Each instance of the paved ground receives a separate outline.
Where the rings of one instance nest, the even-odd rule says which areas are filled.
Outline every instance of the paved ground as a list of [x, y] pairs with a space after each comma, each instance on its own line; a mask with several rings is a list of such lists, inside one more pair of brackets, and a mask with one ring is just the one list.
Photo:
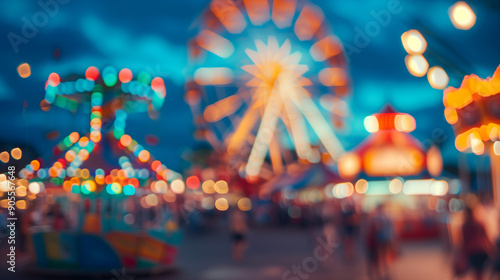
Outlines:
[[[160, 275], [146, 278], [137, 276], [134, 280], [158, 280], [162, 279], [181, 280], [302, 280], [308, 279], [319, 280], [362, 280], [369, 279], [366, 270], [366, 263], [360, 247], [355, 261], [345, 261], [342, 257], [342, 247], [336, 249], [327, 260], [315, 261], [315, 256], [323, 259], [326, 251], [318, 249], [318, 255], [313, 252], [320, 245], [315, 241], [319, 233], [293, 228], [285, 229], [263, 229], [253, 230], [249, 239], [250, 246], [248, 250], [246, 260], [240, 264], [233, 263], [231, 259], [231, 244], [226, 232], [215, 232], [203, 235], [188, 234], [185, 239], [180, 252], [178, 263], [179, 270], [176, 274]], [[451, 280], [450, 261], [444, 253], [440, 244], [436, 241], [401, 244], [401, 256], [394, 262], [391, 271], [391, 280]], [[55, 278], [43, 278], [24, 275], [16, 272], [16, 277], [0, 275], [0, 279], [5, 280], [23, 279], [38, 280]], [[290, 273], [286, 274], [286, 270], [292, 270], [293, 266], [299, 266], [305, 264], [309, 272], [302, 269], [302, 278]], [[135, 278], [115, 277], [114, 280], [131, 280]], [[104, 279], [110, 280], [110, 276]]]
[[[241, 264], [234, 264], [230, 258], [230, 244], [224, 234], [187, 238], [184, 249], [179, 257], [179, 264], [182, 270], [170, 279], [177, 280], [197, 279], [204, 280], [244, 280], [248, 279], [271, 280], [335, 279], [344, 280], [361, 280], [368, 279], [366, 263], [361, 246], [358, 247], [356, 258], [352, 261], [347, 261], [343, 259], [342, 247], [337, 248], [328, 259], [321, 261], [316, 260], [317, 267], [314, 266], [315, 250], [320, 245], [315, 241], [319, 234], [296, 229], [279, 230], [275, 229], [269, 230], [262, 229], [253, 232], [250, 238], [250, 245], [246, 260]], [[393, 263], [391, 270], [391, 279], [414, 280], [451, 279], [450, 262], [438, 241], [401, 244], [401, 256]], [[287, 270], [292, 270], [294, 266], [300, 266], [305, 264], [306, 268], [302, 268], [302, 275], [285, 274]], [[321, 260], [326, 252], [319, 248]], [[159, 277], [153, 279], [165, 279]]]

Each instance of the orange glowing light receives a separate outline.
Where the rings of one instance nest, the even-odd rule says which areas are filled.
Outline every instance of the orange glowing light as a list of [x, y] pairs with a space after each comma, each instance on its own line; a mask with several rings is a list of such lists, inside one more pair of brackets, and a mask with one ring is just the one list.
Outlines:
[[64, 181], [62, 186], [63, 188], [66, 192], [70, 192], [73, 184], [69, 181]]
[[446, 107], [444, 112], [445, 116], [447, 122], [452, 125], [457, 123], [458, 121], [458, 114], [455, 108], [447, 107]]
[[124, 146], [124, 147], [128, 147], [132, 142], [132, 139], [130, 135], [125, 134], [121, 136], [120, 140], [120, 144]]
[[267, 22], [270, 18], [270, 14], [269, 5], [267, 0], [244, 0], [244, 2], [249, 18], [253, 25], [258, 26], [259, 26]]
[[239, 199], [237, 204], [238, 208], [242, 211], [250, 211], [252, 208], [252, 204], [250, 199], [245, 197], [246, 198], [243, 198]]
[[26, 78], [30, 76], [31, 75], [31, 71], [30, 66], [28, 63], [23, 63], [19, 65], [17, 69], [18, 73], [22, 78]]
[[313, 45], [310, 49], [310, 53], [312, 57], [315, 61], [321, 62], [326, 60], [341, 53], [342, 51], [342, 47], [337, 37], [333, 36], [329, 36], [320, 40]]
[[50, 177], [57, 177], [58, 173], [56, 169], [52, 167], [50, 168], [49, 169], [48, 173]]
[[361, 170], [361, 160], [358, 155], [357, 155], [353, 153], [344, 153], [339, 159], [338, 164], [338, 168], [339, 174], [342, 178], [349, 179], [350, 179], [356, 176]]
[[74, 161], [76, 154], [74, 150], [70, 150], [68, 151], [67, 151], [65, 155], [65, 159], [69, 162], [70, 162]]
[[347, 83], [347, 74], [346, 74], [344, 69], [340, 68], [325, 68], [320, 71], [319, 76], [320, 81], [323, 85], [328, 86], [345, 86]]
[[426, 156], [427, 162], [427, 167], [429, 172], [433, 177], [437, 177], [442, 174], [441, 173], [443, 168], [443, 161], [441, 153], [437, 147], [436, 146], [432, 146], [427, 153], [427, 158]]
[[125, 83], [127, 83], [131, 81], [133, 77], [132, 71], [131, 70], [127, 68], [123, 68], [119, 73], [119, 78], [120, 82]]
[[35, 171], [37, 171], [40, 167], [40, 162], [37, 160], [32, 160], [30, 164], [32, 169]]
[[7, 163], [10, 159], [10, 156], [8, 152], [6, 151], [2, 151], [4, 152], [0, 153], [0, 161], [5, 162], [3, 163]]
[[82, 148], [87, 146], [89, 142], [89, 138], [85, 136], [81, 137], [79, 141], [78, 142], [78, 143]]
[[220, 194], [224, 194], [228, 193], [229, 190], [227, 182], [223, 180], [220, 180], [215, 183], [214, 188], [215, 191]]
[[273, 3], [272, 19], [276, 26], [281, 29], [283, 28], [290, 27], [292, 24], [293, 17], [294, 17], [297, 0], [274, 0]]
[[215, 201], [215, 208], [220, 211], [224, 211], [228, 210], [229, 206], [228, 200], [224, 198], [220, 198]]
[[479, 96], [483, 97], [487, 97], [498, 94], [500, 91], [500, 67], [498, 67], [494, 74], [492, 78], [482, 79], [475, 75], [465, 76], [463, 80], [462, 84], [460, 88], [449, 87], [445, 89], [444, 93], [444, 97], [443, 101], [446, 107], [452, 107], [456, 109], [460, 109], [470, 104], [473, 100], [473, 96], [477, 94]]
[[324, 15], [322, 11], [318, 7], [311, 5], [306, 5], [302, 10], [296, 22], [294, 27], [294, 31], [298, 38], [302, 41], [311, 40], [321, 25], [324, 19]]
[[381, 148], [370, 149], [365, 155], [363, 161], [364, 170], [367, 175], [375, 177], [390, 176], [408, 176], [420, 174], [424, 166], [425, 155], [419, 150], [408, 147], [379, 147]]
[[208, 181], [204, 181], [202, 185], [202, 190], [207, 194], [211, 194], [215, 193], [215, 187], [214, 189], [215, 183], [213, 180], [206, 180]]
[[219, 20], [222, 24], [230, 33], [234, 34], [238, 34], [242, 32], [245, 28], [247, 24], [243, 15], [233, 1], [229, 0], [213, 0], [210, 5], [211, 10], [213, 13]]
[[98, 131], [92, 131], [90, 134], [90, 140], [95, 143], [99, 142], [101, 139], [101, 133]]
[[72, 132], [69, 136], [69, 138], [70, 142], [74, 144], [75, 143], [80, 139], [80, 137], [78, 132]]
[[233, 54], [235, 50], [233, 45], [230, 41], [214, 32], [209, 30], [202, 30], [196, 39], [196, 41], [200, 47], [209, 51], [222, 58], [228, 58]]
[[19, 148], [15, 148], [11, 150], [11, 155], [13, 159], [18, 160], [22, 157], [22, 150]]
[[80, 160], [85, 161], [87, 160], [89, 156], [89, 152], [87, 150], [83, 149], [79, 151], [78, 156], [82, 159]]
[[232, 95], [213, 104], [208, 106], [204, 111], [204, 117], [207, 122], [215, 122], [235, 112], [242, 105], [243, 101], [238, 95]]
[[147, 162], [150, 158], [150, 154], [147, 150], [143, 150], [139, 153], [138, 157], [141, 162]]

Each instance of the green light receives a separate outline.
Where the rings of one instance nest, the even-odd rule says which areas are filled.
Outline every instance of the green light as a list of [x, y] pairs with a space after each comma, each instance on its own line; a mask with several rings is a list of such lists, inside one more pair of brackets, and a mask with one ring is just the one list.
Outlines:
[[78, 102], [74, 100], [69, 99], [71, 100], [68, 101], [68, 105], [67, 107], [70, 111], [74, 112], [76, 111], [78, 106]]
[[111, 87], [112, 87], [117, 83], [118, 79], [117, 75], [115, 74], [109, 74], [104, 77], [104, 82], [106, 86]]
[[64, 97], [58, 96], [57, 98], [56, 96], [55, 103], [56, 105], [63, 108], [66, 108], [68, 102], [67, 101], [68, 99]]
[[152, 79], [150, 74], [147, 72], [143, 71], [138, 75], [137, 80], [138, 81], [143, 84], [148, 85], [149, 85]]
[[99, 84], [95, 84], [94, 89], [93, 91], [96, 92], [102, 92], [103, 90], [102, 86]]
[[111, 194], [115, 194], [114, 193], [112, 189], [112, 184], [108, 184], [106, 187], [106, 189], [107, 193], [113, 195]]
[[91, 193], [89, 184], [86, 183], [82, 185], [81, 188], [81, 192], [84, 194], [89, 194]]
[[114, 129], [113, 132], [113, 134], [116, 139], [120, 139], [122, 135], [123, 136], [124, 134], [124, 130], [120, 129]]
[[74, 184], [71, 189], [72, 193], [78, 194], [79, 192], [80, 194], [80, 187], [78, 185]]

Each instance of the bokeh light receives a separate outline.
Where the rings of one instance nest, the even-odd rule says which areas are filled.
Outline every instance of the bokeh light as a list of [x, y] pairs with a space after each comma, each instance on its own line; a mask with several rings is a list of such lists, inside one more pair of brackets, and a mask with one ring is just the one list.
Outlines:
[[19, 65], [17, 69], [19, 75], [23, 78], [27, 78], [31, 75], [31, 71], [30, 66], [28, 63], [23, 63]]
[[215, 201], [215, 208], [220, 211], [224, 211], [228, 210], [229, 206], [229, 204], [226, 198], [220, 198]]
[[417, 54], [418, 55], [410, 55], [406, 56], [405, 61], [408, 71], [414, 76], [418, 77], [422, 77], [427, 73], [429, 66], [429, 65], [426, 59], [421, 55]]
[[403, 45], [403, 46], [407, 53], [412, 54], [421, 54], [425, 51], [427, 47], [427, 43], [423, 36], [422, 35], [418, 30], [410, 30], [402, 34], [401, 38]]
[[463, 30], [468, 30], [472, 28], [475, 24], [476, 20], [476, 16], [474, 12], [466, 2], [462, 1], [459, 1], [452, 6], [451, 6], [448, 13], [451, 21], [455, 28]]
[[220, 180], [216, 182], [214, 186], [215, 191], [220, 194], [224, 194], [228, 193], [229, 190], [227, 182], [223, 180]]
[[252, 204], [250, 199], [245, 197], [246, 198], [243, 198], [239, 199], [237, 205], [239, 210], [244, 211], [250, 211], [252, 208]]
[[170, 189], [176, 194], [182, 194], [185, 190], [185, 186], [184, 182], [180, 179], [176, 179], [172, 181], [170, 185]]
[[430, 68], [427, 74], [428, 79], [429, 83], [432, 87], [436, 89], [441, 89], [439, 90], [446, 88], [449, 82], [449, 77], [447, 73], [446, 73], [444, 69], [438, 66], [435, 66]]
[[11, 150], [11, 155], [13, 159], [17, 160], [21, 159], [22, 155], [22, 150], [19, 148], [15, 148]]

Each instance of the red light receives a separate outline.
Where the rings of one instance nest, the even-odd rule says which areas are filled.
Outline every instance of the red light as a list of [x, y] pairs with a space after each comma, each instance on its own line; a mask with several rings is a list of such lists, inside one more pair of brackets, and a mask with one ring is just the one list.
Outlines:
[[99, 76], [99, 71], [96, 67], [92, 66], [90, 67], [88, 67], [85, 74], [86, 78], [89, 80], [96, 81]]
[[161, 166], [161, 162], [157, 160], [153, 161], [151, 165], [151, 169], [156, 172], [158, 168], [159, 167]]
[[56, 87], [60, 82], [60, 76], [56, 73], [51, 73], [49, 76], [48, 80], [48, 84], [53, 87]]
[[132, 178], [129, 180], [129, 184], [130, 184], [136, 188], [140, 187], [139, 186], [139, 182], [137, 178]]
[[124, 68], [119, 73], [119, 80], [123, 83], [127, 83], [131, 81], [133, 76], [133, 75], [130, 69]]
[[151, 85], [152, 89], [156, 91], [159, 90], [164, 87], [164, 83], [163, 79], [159, 77], [156, 77], [152, 80]]
[[186, 183], [187, 187], [191, 189], [198, 189], [200, 185], [200, 181], [198, 177], [194, 176], [191, 176], [187, 178]]

